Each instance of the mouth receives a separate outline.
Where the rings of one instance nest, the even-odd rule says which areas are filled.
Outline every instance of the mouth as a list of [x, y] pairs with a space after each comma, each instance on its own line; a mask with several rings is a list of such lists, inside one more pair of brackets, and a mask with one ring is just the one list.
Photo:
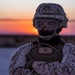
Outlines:
[[40, 35], [45, 36], [52, 35], [54, 31], [55, 30], [40, 30], [38, 31]]

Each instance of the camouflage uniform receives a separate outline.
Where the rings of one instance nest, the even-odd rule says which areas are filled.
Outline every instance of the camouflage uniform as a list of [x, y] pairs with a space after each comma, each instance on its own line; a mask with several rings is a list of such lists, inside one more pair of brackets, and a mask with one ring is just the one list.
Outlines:
[[25, 69], [26, 59], [25, 55], [28, 54], [31, 49], [33, 45], [34, 44], [30, 43], [25, 45], [24, 45], [17, 49], [17, 50], [12, 56], [9, 69], [9, 75], [74, 75], [75, 73], [75, 46], [74, 45], [70, 43], [66, 43], [63, 48], [62, 50], [63, 52], [63, 57], [61, 62], [60, 63], [58, 62], [49, 63], [40, 61], [34, 61], [33, 66], [32, 64], [33, 70]]
[[[31, 50], [34, 46], [34, 44], [33, 43], [30, 43], [23, 45], [16, 50], [18, 51], [14, 52], [14, 54], [12, 56], [9, 68], [9, 75], [74, 75], [75, 73], [75, 46], [73, 44], [67, 43], [62, 46], [64, 47], [58, 46], [54, 47], [58, 49], [56, 50], [60, 50], [61, 49], [63, 56], [60, 62], [58, 61], [51, 62], [43, 61], [42, 61], [38, 59], [37, 61], [32, 59], [32, 64], [29, 65], [29, 69], [28, 67], [25, 67], [29, 64], [26, 63], [28, 63], [27, 56]], [[33, 24], [35, 28], [37, 28], [40, 33], [39, 32], [40, 38], [41, 38], [45, 40], [46, 41], [50, 42], [53, 37], [58, 35], [60, 31], [57, 34], [57, 30], [62, 28], [66, 28], [67, 26], [67, 22], [68, 20], [65, 13], [63, 9], [60, 5], [51, 3], [44, 3], [40, 5], [39, 6], [37, 9], [33, 19]], [[41, 34], [40, 36], [40, 34], [42, 31], [43, 28], [43, 31], [46, 32], [45, 35], [45, 36]], [[49, 33], [51, 34], [46, 35], [46, 34], [48, 30], [48, 32], [50, 31], [54, 31]], [[46, 53], [50, 53], [50, 51], [49, 50], [50, 50], [52, 49], [47, 50], [49, 51]], [[35, 54], [34, 58], [38, 57]], [[42, 22], [40, 23], [39, 24], [39, 19]], [[38, 50], [40, 50], [40, 48], [35, 48]], [[58, 54], [62, 55], [59, 53], [58, 53]], [[57, 38], [56, 40], [58, 41]], [[45, 60], [47, 59], [42, 59]], [[48, 23], [49, 21], [49, 25]], [[44, 28], [45, 26], [45, 30]], [[36, 53], [35, 51], [34, 53]], [[60, 57], [59, 55], [58, 57]], [[54, 42], [55, 44], [55, 41]], [[42, 52], [42, 49], [41, 50]], [[56, 58], [56, 55], [55, 56]]]

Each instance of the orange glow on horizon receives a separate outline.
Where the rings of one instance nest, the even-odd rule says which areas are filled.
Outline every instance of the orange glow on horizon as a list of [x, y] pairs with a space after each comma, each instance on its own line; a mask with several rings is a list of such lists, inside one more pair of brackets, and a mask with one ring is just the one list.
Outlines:
[[31, 20], [26, 20], [22, 21], [0, 21], [0, 33], [7, 34], [30, 34], [37, 35], [38, 34], [36, 29], [34, 28]]
[[[21, 34], [25, 35], [23, 34], [30, 35], [38, 35], [37, 28], [36, 30], [33, 26], [33, 24], [32, 20], [23, 20], [19, 21], [21, 20], [13, 21], [10, 20], [4, 21], [1, 20], [0, 23], [0, 34], [12, 34], [10, 35], [14, 34], [18, 35], [18, 34], [22, 35]], [[75, 35], [74, 31], [75, 33], [75, 22], [68, 22], [68, 27], [67, 28], [63, 28], [61, 32], [59, 33], [62, 35]]]

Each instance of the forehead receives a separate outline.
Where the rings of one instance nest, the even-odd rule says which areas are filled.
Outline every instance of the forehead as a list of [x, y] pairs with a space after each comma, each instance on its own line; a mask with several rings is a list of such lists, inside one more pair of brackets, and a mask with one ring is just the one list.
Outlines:
[[37, 21], [59, 21], [56, 19], [36, 19], [38, 20], [34, 20]]

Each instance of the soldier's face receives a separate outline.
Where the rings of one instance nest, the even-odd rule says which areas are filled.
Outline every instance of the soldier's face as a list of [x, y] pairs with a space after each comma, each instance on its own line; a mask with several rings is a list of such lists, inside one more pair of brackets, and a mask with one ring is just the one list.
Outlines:
[[59, 27], [59, 21], [55, 19], [51, 19], [47, 20], [38, 20], [34, 22], [36, 23], [35, 26], [38, 30], [38, 33], [43, 36], [52, 35], [54, 31], [58, 29]]
[[59, 21], [55, 19], [44, 20], [38, 19], [36, 20], [35, 21], [35, 27], [39, 30], [40, 30], [47, 31], [45, 30], [50, 31], [55, 30], [59, 28]]

